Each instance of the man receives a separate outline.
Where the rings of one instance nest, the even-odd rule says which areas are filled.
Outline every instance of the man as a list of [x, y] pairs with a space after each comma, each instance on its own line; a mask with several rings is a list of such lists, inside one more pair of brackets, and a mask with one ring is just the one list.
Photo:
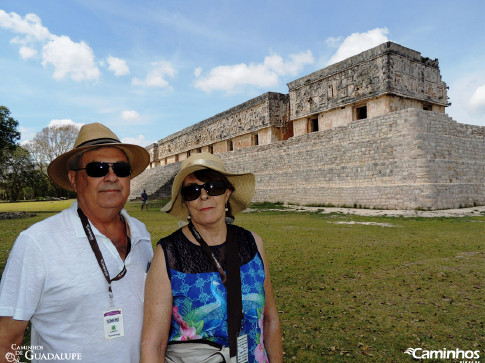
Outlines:
[[141, 209], [142, 211], [144, 206], [146, 207], [146, 210], [148, 210], [148, 196], [145, 189], [144, 191], [143, 189], [143, 193], [141, 193], [142, 202]]
[[139, 348], [143, 317], [144, 281], [153, 253], [150, 236], [143, 224], [128, 215], [123, 208], [130, 192], [130, 179], [141, 173], [148, 165], [149, 155], [145, 149], [137, 145], [123, 144], [113, 132], [99, 123], [83, 125], [72, 150], [58, 157], [49, 165], [48, 174], [59, 186], [77, 192], [77, 201], [69, 208], [32, 226], [20, 234], [11, 251], [0, 285], [0, 360], [17, 361], [12, 359], [19, 351], [27, 324], [31, 321], [32, 334], [30, 346], [24, 354], [34, 362], [52, 360], [81, 360], [87, 362], [134, 362], [139, 360]]

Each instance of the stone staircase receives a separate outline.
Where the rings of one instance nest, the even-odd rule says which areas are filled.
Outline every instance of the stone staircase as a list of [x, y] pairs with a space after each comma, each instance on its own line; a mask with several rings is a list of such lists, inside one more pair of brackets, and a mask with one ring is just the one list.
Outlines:
[[141, 200], [141, 194], [145, 188], [149, 199], [169, 198], [171, 195], [171, 189], [174, 178], [180, 168], [179, 162], [175, 163], [164, 166], [147, 169], [142, 173], [133, 179], [131, 181], [131, 190], [129, 200]]

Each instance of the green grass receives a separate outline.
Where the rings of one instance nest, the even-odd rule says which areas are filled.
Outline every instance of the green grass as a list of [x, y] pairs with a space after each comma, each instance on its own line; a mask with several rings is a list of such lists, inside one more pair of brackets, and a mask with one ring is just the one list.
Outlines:
[[26, 211], [29, 212], [58, 212], [71, 206], [74, 199], [69, 200], [53, 201], [25, 201], [10, 203], [4, 202], [0, 202], [0, 212]]
[[[485, 305], [484, 301], [485, 253], [485, 217], [439, 218], [365, 217], [345, 215], [279, 211], [264, 212], [237, 214], [236, 224], [254, 231], [263, 237], [271, 269], [272, 281], [283, 330], [285, 362], [411, 362], [412, 358], [402, 352], [407, 348], [481, 350], [481, 357], [485, 357]], [[38, 212], [36, 217], [9, 221], [0, 221], [0, 269], [4, 265], [9, 249], [17, 234], [31, 224], [66, 207], [60, 201], [58, 209], [51, 204], [45, 207], [37, 202], [33, 210]], [[175, 219], [158, 211], [165, 202], [150, 202], [150, 211], [141, 211], [139, 202], [126, 204], [128, 212], [146, 224], [154, 242], [178, 228]], [[362, 222], [387, 223], [392, 227], [358, 224]], [[9, 204], [0, 204], [1, 212]]]

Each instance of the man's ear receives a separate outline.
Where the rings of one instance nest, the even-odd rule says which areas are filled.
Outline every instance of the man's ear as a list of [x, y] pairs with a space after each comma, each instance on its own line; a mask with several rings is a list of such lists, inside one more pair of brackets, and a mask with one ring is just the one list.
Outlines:
[[72, 170], [71, 169], [68, 173], [68, 177], [71, 185], [73, 187], [74, 191], [78, 191], [76, 189], [76, 184], [75, 180], [76, 172]]

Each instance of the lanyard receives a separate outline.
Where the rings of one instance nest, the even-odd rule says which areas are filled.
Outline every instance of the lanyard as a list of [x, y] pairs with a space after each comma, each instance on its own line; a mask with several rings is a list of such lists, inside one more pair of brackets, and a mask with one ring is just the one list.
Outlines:
[[[208, 245], [202, 237], [198, 232], [192, 222], [190, 222], [188, 226], [191, 232], [194, 237], [203, 248], [206, 253], [211, 260], [212, 258], [212, 260], [220, 275], [222, 281], [225, 287], [227, 281], [226, 274], [222, 268], [221, 264], [220, 263]], [[227, 241], [227, 236], [226, 239]]]
[[[111, 286], [111, 282], [119, 280], [125, 276], [127, 271], [124, 263], [123, 268], [121, 272], [115, 277], [111, 279], [103, 257], [98, 245], [98, 244], [90, 225], [88, 219], [79, 207], [77, 211], [80, 218], [85, 232], [96, 258], [105, 278], [108, 283], [108, 291], [110, 299], [111, 305], [114, 307], [113, 294]], [[127, 241], [130, 246], [130, 242], [131, 243], [129, 238], [127, 235]], [[126, 225], [123, 218], [123, 223]]]

